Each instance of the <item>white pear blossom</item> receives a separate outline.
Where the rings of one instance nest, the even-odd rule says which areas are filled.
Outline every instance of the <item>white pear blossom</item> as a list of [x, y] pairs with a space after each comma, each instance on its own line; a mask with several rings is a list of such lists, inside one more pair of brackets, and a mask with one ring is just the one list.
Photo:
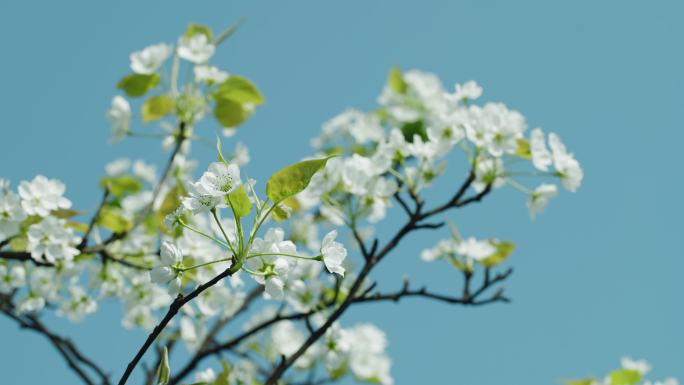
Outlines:
[[331, 273], [335, 273], [341, 276], [344, 276], [345, 270], [342, 264], [347, 255], [347, 251], [341, 243], [335, 241], [337, 234], [337, 230], [331, 230], [323, 239], [321, 249], [321, 253], [326, 269]]
[[66, 227], [66, 220], [57, 218], [50, 216], [37, 223], [30, 226], [27, 233], [28, 239], [28, 249], [34, 259], [39, 260], [42, 258], [49, 262], [64, 261], [70, 261], [81, 252], [74, 246], [80, 242], [80, 238], [73, 235], [73, 229]]
[[478, 98], [482, 95], [483, 89], [475, 81], [471, 80], [461, 84], [455, 84], [455, 92], [452, 94], [447, 94], [448, 99], [454, 102], [458, 102], [466, 100], [474, 100]]
[[554, 166], [560, 176], [562, 184], [568, 191], [575, 192], [581, 184], [583, 177], [583, 171], [578, 162], [571, 153], [568, 153], [565, 146], [557, 135], [552, 132], [549, 136], [549, 145], [551, 148]]
[[132, 114], [130, 105], [126, 99], [118, 95], [113, 97], [110, 108], [105, 115], [112, 125], [112, 133], [111, 142], [117, 142], [124, 138], [129, 133], [130, 127], [130, 122]]
[[629, 357], [621, 357], [621, 364], [622, 368], [630, 370], [634, 370], [638, 372], [642, 375], [644, 375], [651, 371], [652, 367], [646, 360], [636, 360]]
[[106, 174], [109, 176], [119, 176], [127, 172], [131, 165], [131, 161], [127, 158], [120, 158], [115, 160], [108, 163], [105, 167]]
[[199, 383], [214, 383], [218, 377], [212, 368], [206, 368], [206, 369], [199, 372], [195, 375], [195, 381]]
[[169, 284], [168, 290], [169, 294], [174, 295], [180, 291], [181, 285], [181, 273], [179, 269], [182, 269], [183, 254], [180, 248], [173, 243], [167, 241], [162, 244], [160, 251], [160, 264], [152, 269], [149, 274], [151, 282], [161, 284]]
[[529, 197], [527, 202], [527, 206], [529, 210], [530, 216], [533, 218], [538, 214], [542, 212], [549, 202], [553, 197], [557, 196], [557, 186], [552, 184], [542, 184], [535, 189]]
[[156, 166], [152, 164], [148, 164], [141, 160], [136, 160], [133, 164], [133, 171], [134, 175], [151, 184], [155, 183], [157, 178]]
[[168, 57], [171, 54], [172, 50], [170, 46], [163, 43], [147, 46], [143, 50], [134, 52], [130, 54], [130, 67], [135, 73], [147, 75], [155, 73]]
[[468, 258], [478, 261], [482, 260], [492, 255], [496, 250], [496, 249], [490, 242], [482, 240], [478, 240], [473, 237], [465, 239], [458, 245], [457, 250], [458, 253]]
[[214, 66], [202, 65], [198, 65], [194, 67], [194, 72], [196, 80], [200, 82], [205, 82], [211, 84], [218, 83], [222, 83], [229, 78], [229, 74], [225, 72]]
[[178, 46], [177, 50], [180, 57], [196, 64], [202, 64], [207, 62], [213, 55], [216, 47], [211, 43], [206, 35], [201, 33], [197, 33], [190, 37], [186, 36], [180, 38], [178, 42]]
[[530, 148], [532, 159], [534, 167], [542, 171], [547, 171], [549, 167], [552, 163], [552, 158], [550, 153], [546, 146], [545, 139], [543, 132], [540, 128], [535, 128], [531, 131], [530, 138]]
[[0, 264], [0, 293], [6, 294], [11, 292], [14, 289], [22, 287], [26, 282], [26, 271], [24, 266], [16, 264], [10, 265]]
[[63, 197], [66, 187], [62, 182], [56, 179], [49, 179], [41, 175], [37, 175], [31, 182], [23, 181], [19, 184], [18, 189], [19, 194], [22, 200], [21, 205], [28, 215], [37, 215], [43, 217], [48, 216], [51, 211], [61, 209], [69, 209], [72, 203], [67, 198]]
[[199, 180], [199, 183], [206, 192], [212, 196], [221, 197], [232, 192], [241, 184], [239, 167], [235, 164], [226, 165], [224, 162], [215, 162], [210, 164], [207, 171], [203, 173], [203, 174]]
[[12, 191], [8, 191], [0, 190], [0, 241], [3, 241], [15, 235], [19, 232], [20, 224], [26, 217], [26, 213], [22, 207], [20, 197]]
[[70, 297], [61, 304], [58, 310], [58, 314], [66, 317], [75, 322], [79, 322], [87, 315], [93, 313], [97, 310], [97, 302], [87, 295], [84, 289], [79, 286], [72, 286], [68, 289]]

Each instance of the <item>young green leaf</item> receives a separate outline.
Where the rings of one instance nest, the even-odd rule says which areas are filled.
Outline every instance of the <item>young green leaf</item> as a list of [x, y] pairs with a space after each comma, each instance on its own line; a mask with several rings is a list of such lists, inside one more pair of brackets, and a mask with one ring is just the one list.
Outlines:
[[142, 183], [137, 179], [129, 175], [122, 175], [120, 176], [111, 176], [105, 177], [101, 179], [100, 184], [103, 188], [109, 189], [112, 194], [118, 198], [119, 198], [128, 193], [132, 193], [140, 191], [142, 188]]
[[218, 160], [223, 163], [224, 163], [227, 167], [228, 163], [223, 154], [222, 149], [222, 144], [219, 136], [217, 134], [216, 139], [216, 147], [218, 155]]
[[530, 143], [526, 139], [520, 138], [518, 139], [517, 140], [517, 147], [515, 151], [514, 150], [514, 155], [515, 155], [524, 159], [528, 159], [528, 160], [532, 158], [530, 146]]
[[242, 104], [231, 99], [222, 98], [217, 100], [214, 110], [214, 115], [215, 117], [223, 127], [235, 127], [239, 125], [249, 118], [251, 112], [245, 109]]
[[222, 83], [214, 94], [214, 97], [218, 99], [229, 99], [242, 104], [249, 103], [256, 105], [261, 105], [264, 101], [263, 96], [254, 84], [246, 78], [236, 75], [232, 75]]
[[234, 211], [235, 215], [238, 217], [244, 217], [250, 214], [252, 208], [252, 204], [244, 188], [244, 185], [241, 185], [228, 195], [229, 202]]
[[139, 97], [144, 95], [148, 91], [158, 85], [160, 81], [160, 76], [157, 74], [132, 74], [125, 77], [117, 84], [117, 88], [122, 89], [129, 97]]
[[192, 37], [197, 34], [204, 34], [207, 38], [208, 41], [211, 41], [212, 36], [212, 32], [210, 28], [204, 25], [191, 23], [192, 24], [189, 24], [186, 30], [185, 35], [187, 37]]
[[401, 94], [405, 94], [408, 90], [408, 85], [403, 78], [401, 70], [397, 67], [393, 67], [390, 71], [388, 76], [387, 83], [390, 88], [396, 93]]
[[582, 379], [566, 380], [562, 382], [566, 385], [590, 385], [596, 382], [595, 379], [589, 378], [586, 378]]
[[634, 385], [638, 383], [641, 379], [641, 374], [639, 371], [630, 369], [620, 369], [615, 371], [614, 371], [609, 375], [610, 381], [610, 385]]
[[125, 232], [129, 230], [133, 227], [133, 223], [129, 220], [124, 217], [122, 212], [120, 208], [111, 206], [104, 206], [101, 210], [97, 222], [100, 226], [111, 231], [115, 233], [121, 233]]
[[403, 124], [401, 127], [401, 131], [406, 141], [412, 143], [416, 134], [424, 141], [428, 141], [427, 131], [424, 123], [421, 119], [417, 121]]
[[147, 122], [160, 119], [167, 115], [173, 110], [174, 106], [173, 100], [170, 96], [166, 95], [160, 95], [158, 96], [153, 96], [147, 99], [142, 106], [141, 111], [142, 117], [144, 122]]
[[515, 248], [515, 244], [510, 242], [502, 241], [490, 241], [491, 244], [496, 247], [495, 253], [479, 262], [486, 267], [493, 267], [501, 263], [506, 260], [509, 255], [513, 252]]
[[307, 160], [286, 167], [273, 174], [269, 179], [266, 186], [266, 196], [274, 202], [279, 202], [304, 190], [308, 185], [313, 175], [325, 166], [327, 162], [332, 156], [321, 159]]
[[157, 385], [167, 385], [169, 380], [170, 374], [170, 370], [168, 356], [168, 348], [164, 347], [162, 355], [161, 361], [157, 370]]

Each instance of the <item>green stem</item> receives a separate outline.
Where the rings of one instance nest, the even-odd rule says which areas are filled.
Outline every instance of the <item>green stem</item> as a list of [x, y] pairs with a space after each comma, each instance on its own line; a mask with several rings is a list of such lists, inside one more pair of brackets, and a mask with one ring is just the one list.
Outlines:
[[188, 229], [209, 239], [227, 248], [231, 248], [229, 245], [222, 241], [208, 234], [207, 234], [200, 230], [186, 224], [183, 221], [179, 220], [178, 223], [182, 226]]
[[246, 259], [250, 259], [255, 257], [266, 256], [284, 256], [289, 257], [306, 260], [313, 261], [322, 261], [324, 256], [320, 255], [313, 257], [308, 257], [294, 254], [284, 253], [254, 253], [256, 254], [251, 254], [246, 257]]
[[203, 263], [181, 269], [180, 270], [184, 272], [187, 271], [206, 266], [213, 264], [222, 262], [231, 261], [233, 258], [233, 256], [230, 257], [221, 259], [213, 261]]
[[233, 253], [234, 255], [238, 255], [233, 246], [232, 243], [226, 233], [219, 218], [218, 219], [217, 211], [214, 207], [210, 210], [212, 214], [212, 215], [216, 222], [220, 230], [226, 241], [229, 248]]
[[246, 267], [242, 266], [242, 268], [241, 269], [250, 274], [255, 275], [262, 276], [266, 276], [269, 274], [262, 272], [257, 272], [250, 269]]
[[505, 178], [506, 182], [518, 190], [526, 194], [531, 194], [534, 192], [516, 181], [510, 178]]

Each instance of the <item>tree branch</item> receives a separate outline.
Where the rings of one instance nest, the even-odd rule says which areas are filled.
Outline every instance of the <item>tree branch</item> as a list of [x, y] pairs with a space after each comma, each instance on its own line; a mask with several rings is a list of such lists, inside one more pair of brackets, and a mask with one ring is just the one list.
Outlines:
[[145, 353], [163, 330], [183, 306], [198, 296], [203, 292], [213, 286], [224, 278], [230, 276], [240, 269], [241, 263], [235, 261], [232, 266], [205, 283], [199, 286], [186, 296], [179, 295], [171, 304], [166, 314], [159, 323], [148, 336], [146, 340], [126, 368], [118, 383], [120, 385], [125, 385], [133, 370]]

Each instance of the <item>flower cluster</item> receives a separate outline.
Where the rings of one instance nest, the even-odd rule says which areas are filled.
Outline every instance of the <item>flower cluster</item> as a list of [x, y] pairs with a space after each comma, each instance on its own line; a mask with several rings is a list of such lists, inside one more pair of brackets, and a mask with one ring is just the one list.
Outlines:
[[646, 379], [646, 375], [651, 371], [652, 367], [646, 360], [636, 360], [625, 356], [621, 360], [621, 367], [613, 371], [603, 379], [587, 378], [566, 381], [566, 383], [571, 384], [602, 385], [624, 384], [625, 385], [680, 385], [679, 381], [673, 377], [669, 377], [661, 381], [653, 381]]

